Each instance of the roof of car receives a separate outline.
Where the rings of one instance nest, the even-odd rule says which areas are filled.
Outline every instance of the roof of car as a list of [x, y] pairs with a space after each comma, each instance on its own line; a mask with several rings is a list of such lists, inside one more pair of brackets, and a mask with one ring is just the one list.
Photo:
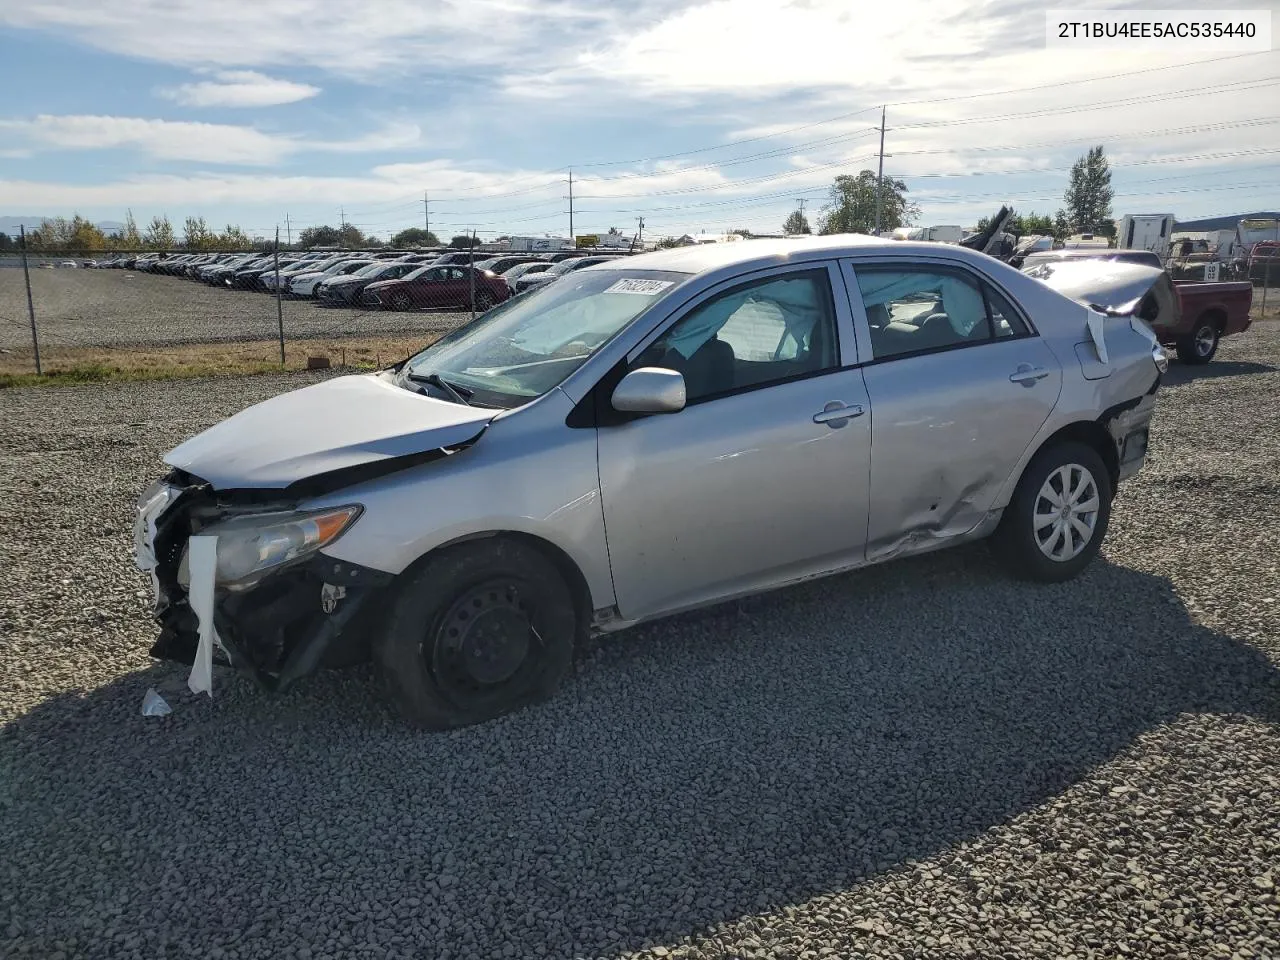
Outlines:
[[695, 274], [714, 269], [733, 266], [765, 266], [790, 259], [805, 260], [836, 256], [882, 252], [895, 258], [917, 254], [967, 260], [986, 257], [961, 246], [931, 242], [898, 241], [859, 234], [837, 234], [833, 235], [775, 239], [752, 239], [733, 242], [709, 243], [614, 258], [587, 268], [593, 270], [660, 270]]

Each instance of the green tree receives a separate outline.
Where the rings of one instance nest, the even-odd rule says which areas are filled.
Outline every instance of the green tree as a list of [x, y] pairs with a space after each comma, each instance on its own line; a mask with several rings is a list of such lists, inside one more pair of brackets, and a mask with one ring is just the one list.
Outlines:
[[320, 247], [339, 246], [341, 239], [341, 234], [338, 229], [327, 225], [304, 228], [299, 235], [298, 244], [303, 250], [318, 246]]
[[157, 216], [153, 217], [143, 238], [143, 245], [149, 249], [156, 250], [169, 250], [174, 246], [175, 240], [174, 230], [167, 216]]
[[742, 228], [735, 228], [728, 231], [728, 234], [740, 236], [744, 238], [751, 238], [752, 234], [748, 229]]
[[1072, 225], [1067, 212], [1061, 209], [1055, 213], [1053, 221], [1053, 234], [1055, 238], [1061, 240], [1071, 235], [1072, 231]]
[[143, 241], [132, 212], [128, 210], [124, 227], [120, 234], [119, 245], [122, 249], [131, 251], [141, 249]]
[[343, 246], [349, 248], [359, 248], [367, 245], [367, 240], [364, 234], [352, 224], [345, 224], [339, 234], [340, 238], [339, 243]]
[[99, 251], [105, 249], [107, 245], [107, 239], [104, 233], [93, 223], [77, 214], [73, 218], [69, 226], [70, 232], [66, 249], [73, 251]]
[[3, 232], [0, 232], [0, 251], [9, 251], [16, 248], [17, 245], [13, 239], [7, 234]]
[[[819, 232], [823, 234], [848, 233], [868, 233], [874, 230], [876, 222], [877, 194], [877, 174], [870, 170], [864, 170], [855, 175], [838, 175], [831, 189], [829, 203], [824, 207]], [[919, 207], [907, 199], [907, 187], [903, 181], [885, 176], [883, 183], [883, 197], [881, 203], [881, 230], [890, 230], [910, 224], [919, 213]]]
[[1071, 224], [1077, 231], [1112, 236], [1115, 231], [1111, 206], [1113, 195], [1109, 165], [1102, 146], [1092, 148], [1073, 165], [1064, 199], [1067, 213]]
[[239, 226], [228, 224], [223, 232], [217, 235], [214, 242], [217, 249], [229, 251], [245, 251], [253, 249], [254, 244]]
[[806, 234], [811, 234], [812, 232], [809, 222], [801, 210], [797, 209], [790, 214], [784, 222], [783, 227], [784, 233], [789, 235]]
[[471, 235], [463, 234], [453, 236], [449, 243], [449, 247], [457, 249], [466, 249], [478, 244], [478, 240], [474, 239]]
[[185, 220], [183, 244], [184, 248], [191, 251], [200, 251], [214, 249], [218, 246], [218, 236], [216, 232], [210, 229], [203, 217], [193, 217], [187, 216]]
[[431, 247], [440, 245], [439, 239], [434, 233], [422, 228], [408, 228], [397, 233], [389, 239], [390, 245], [394, 247]]

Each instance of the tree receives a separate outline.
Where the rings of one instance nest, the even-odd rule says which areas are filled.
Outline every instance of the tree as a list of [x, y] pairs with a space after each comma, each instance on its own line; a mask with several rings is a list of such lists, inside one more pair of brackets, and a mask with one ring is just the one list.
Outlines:
[[7, 234], [3, 232], [0, 232], [0, 251], [8, 251], [14, 249], [16, 245], [15, 241]]
[[454, 235], [449, 242], [449, 247], [457, 249], [466, 249], [478, 244], [478, 240], [474, 239], [471, 235]]
[[397, 233], [389, 239], [390, 245], [394, 247], [431, 247], [440, 245], [439, 239], [434, 233], [422, 228], [408, 228]]
[[345, 224], [339, 233], [339, 242], [343, 247], [350, 248], [357, 248], [366, 246], [367, 242], [365, 236], [358, 228], [351, 224]]
[[1053, 235], [1058, 239], [1064, 239], [1072, 234], [1071, 223], [1066, 210], [1059, 209], [1054, 216], [1053, 225], [1054, 223]]
[[783, 227], [784, 233], [789, 235], [806, 234], [811, 234], [812, 232], [809, 222], [801, 210], [797, 209], [790, 214], [784, 222]]
[[735, 228], [728, 231], [728, 235], [737, 235], [749, 239], [752, 235], [748, 229], [742, 228]]
[[211, 230], [203, 217], [193, 217], [187, 216], [185, 220], [183, 246], [186, 250], [195, 251], [214, 249], [218, 246], [218, 236], [215, 231]]
[[1111, 206], [1113, 191], [1111, 187], [1111, 174], [1102, 145], [1092, 148], [1073, 165], [1064, 199], [1070, 223], [1077, 231], [1112, 236], [1115, 231]]
[[172, 225], [167, 217], [156, 216], [153, 217], [143, 238], [143, 246], [153, 250], [168, 250], [174, 246], [175, 238]]
[[217, 248], [229, 251], [241, 251], [253, 249], [253, 243], [239, 226], [228, 224], [225, 230], [215, 238]]
[[326, 247], [333, 246], [338, 246], [341, 240], [341, 235], [338, 229], [327, 225], [310, 227], [302, 230], [299, 235], [298, 244], [303, 250], [318, 246]]
[[121, 232], [119, 246], [126, 250], [138, 250], [142, 248], [142, 238], [131, 211], [128, 210], [124, 227]]
[[66, 249], [73, 251], [99, 251], [105, 249], [107, 245], [107, 240], [105, 234], [94, 224], [76, 213], [70, 224], [70, 234]]
[[[820, 222], [820, 234], [846, 233], [868, 233], [874, 230], [876, 222], [877, 192], [877, 174], [870, 170], [864, 170], [855, 176], [847, 175], [837, 176], [831, 190], [829, 203], [823, 208], [824, 214]], [[919, 207], [906, 198], [907, 188], [903, 181], [885, 176], [883, 183], [883, 196], [881, 206], [881, 230], [890, 230], [910, 224], [919, 213]]]

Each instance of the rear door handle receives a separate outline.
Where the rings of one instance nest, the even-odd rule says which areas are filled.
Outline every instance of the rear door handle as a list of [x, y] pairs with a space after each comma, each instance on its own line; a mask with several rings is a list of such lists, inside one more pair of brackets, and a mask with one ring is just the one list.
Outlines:
[[1050, 375], [1050, 371], [1044, 368], [1037, 368], [1026, 365], [1021, 365], [1018, 370], [1009, 377], [1010, 382], [1018, 383], [1022, 383], [1029, 386], [1042, 379]]
[[812, 419], [815, 424], [828, 424], [835, 428], [843, 427], [848, 420], [863, 415], [864, 410], [861, 404], [846, 405], [839, 401], [831, 401], [826, 404], [823, 411], [813, 415]]

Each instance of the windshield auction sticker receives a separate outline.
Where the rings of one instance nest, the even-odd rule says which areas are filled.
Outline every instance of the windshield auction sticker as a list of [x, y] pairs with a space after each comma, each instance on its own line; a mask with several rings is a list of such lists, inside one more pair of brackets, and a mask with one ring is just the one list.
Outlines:
[[1171, 51], [1225, 51], [1239, 53], [1269, 51], [1272, 45], [1272, 12], [1268, 10], [1140, 10], [1110, 11], [1078, 10], [1053, 10], [1046, 13], [1046, 45], [1051, 48]]
[[605, 292], [625, 293], [652, 296], [656, 295], [673, 285], [673, 281], [628, 278], [617, 281], [605, 290]]

